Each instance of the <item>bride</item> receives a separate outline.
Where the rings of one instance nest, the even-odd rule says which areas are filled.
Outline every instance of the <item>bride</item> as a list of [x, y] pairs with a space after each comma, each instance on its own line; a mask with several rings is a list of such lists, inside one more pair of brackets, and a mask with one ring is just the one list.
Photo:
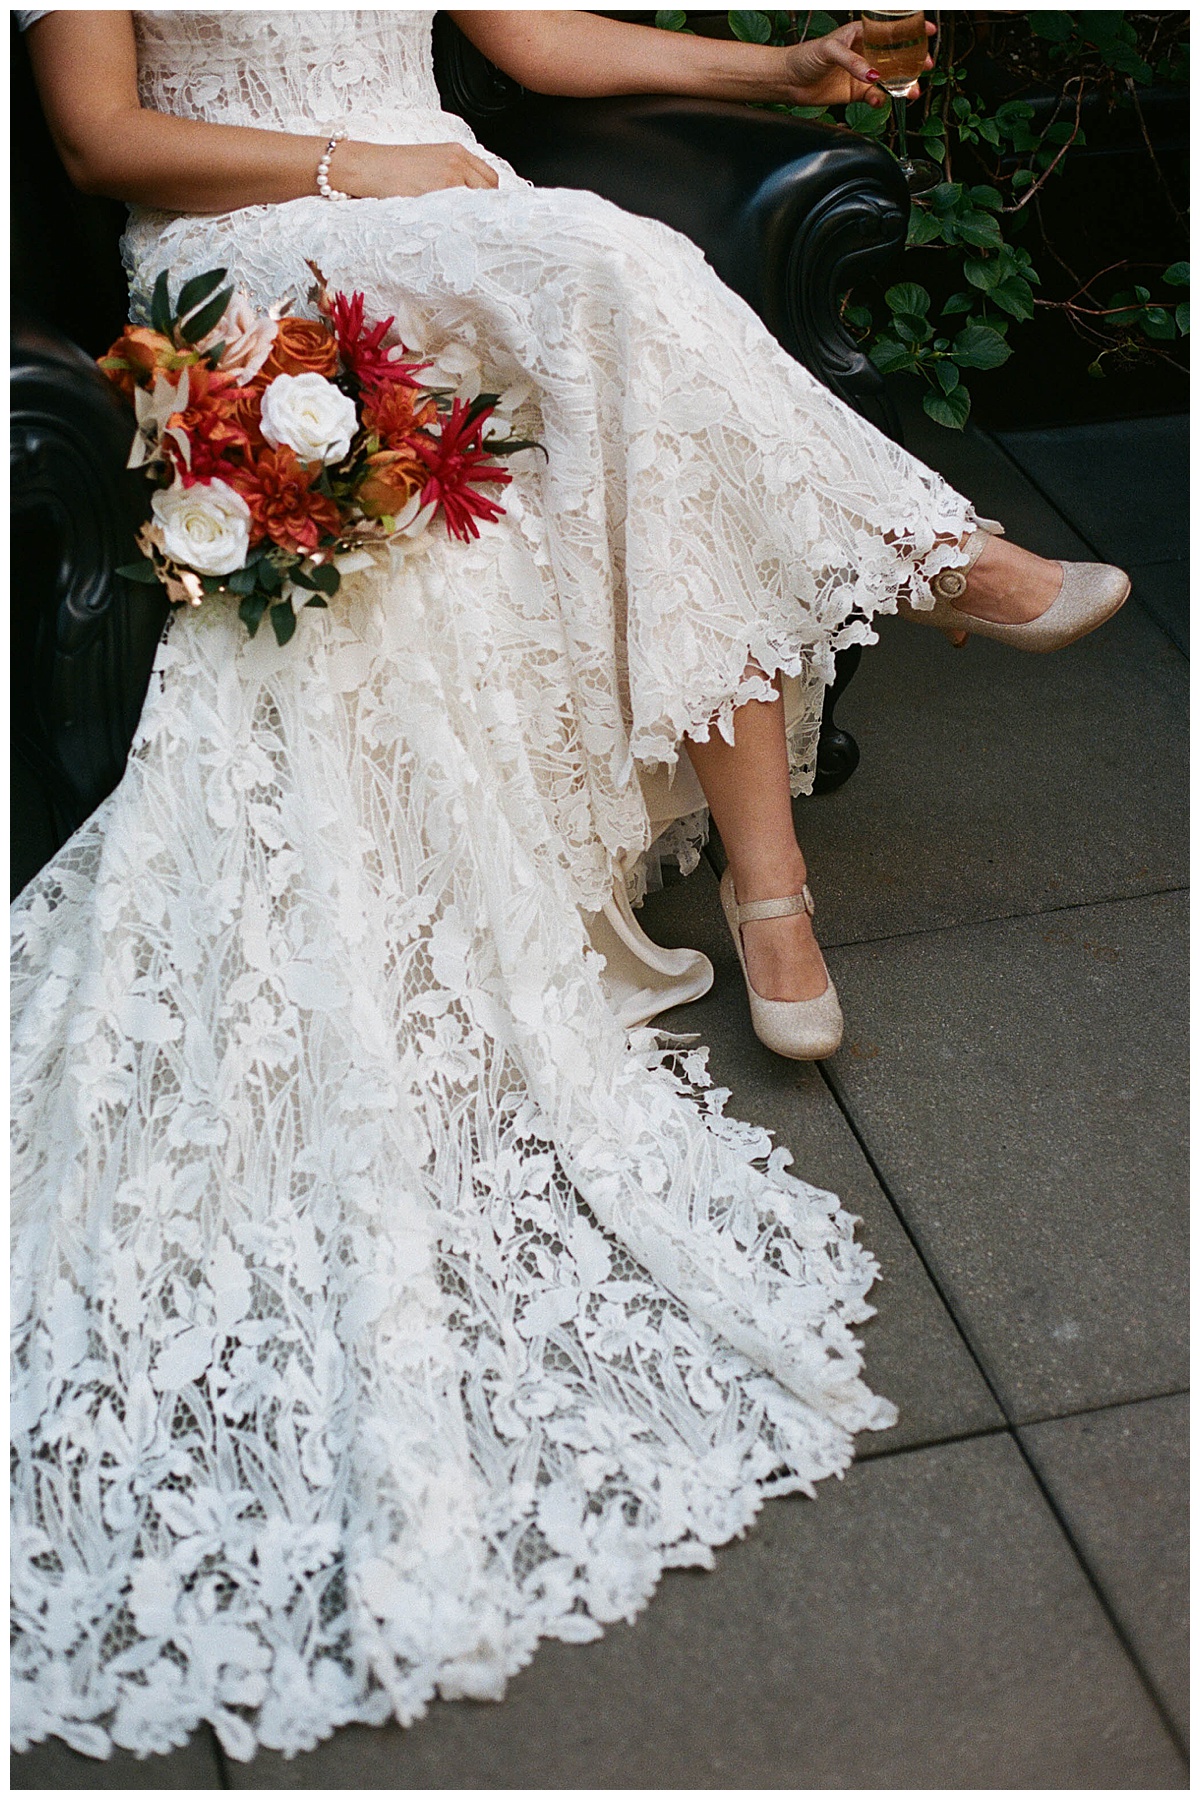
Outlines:
[[[533, 189], [438, 107], [427, 12], [25, 13], [32, 58], [55, 141], [78, 186], [132, 203], [125, 248], [136, 318], [155, 283], [226, 266], [256, 302], [306, 306], [308, 256], [423, 355], [506, 390], [520, 434], [542, 441], [474, 543], [429, 537], [410, 563], [361, 577], [282, 648], [217, 605], [177, 614], [163, 643], [124, 781], [16, 902], [14, 1737], [22, 1747], [52, 1732], [88, 1754], [167, 1751], [208, 1719], [231, 1757], [306, 1749], [347, 1721], [417, 1720], [433, 1696], [496, 1698], [545, 1635], [580, 1643], [644, 1606], [664, 1567], [703, 1565], [769, 1495], [803, 1491], [849, 1464], [854, 1434], [896, 1417], [861, 1381], [856, 1326], [876, 1269], [835, 1199], [795, 1178], [764, 1132], [725, 1118], [699, 1052], [647, 1024], [712, 981], [704, 957], [651, 945], [630, 910], [664, 846], [692, 861], [710, 812], [730, 857], [722, 892], [759, 1036], [786, 1056], [835, 1050], [841, 1015], [817, 943], [789, 799], [806, 788], [831, 656], [889, 611], [1046, 650], [1100, 623], [1128, 591], [1121, 572], [1046, 562], [1001, 541], [954, 491], [821, 389], [677, 233], [584, 193]], [[877, 96], [853, 26], [791, 50], [676, 36], [577, 12], [454, 14], [484, 53], [530, 88], [559, 92], [665, 91], [801, 103]]]

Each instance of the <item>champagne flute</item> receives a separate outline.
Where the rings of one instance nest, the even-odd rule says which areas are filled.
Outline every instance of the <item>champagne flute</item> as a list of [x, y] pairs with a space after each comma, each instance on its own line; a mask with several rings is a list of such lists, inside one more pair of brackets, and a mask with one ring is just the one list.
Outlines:
[[936, 166], [927, 160], [911, 158], [908, 153], [906, 129], [907, 93], [923, 71], [928, 49], [924, 11], [889, 10], [862, 12], [862, 53], [871, 67], [879, 72], [881, 86], [892, 96], [898, 128], [899, 162], [910, 193], [923, 193], [942, 179]]

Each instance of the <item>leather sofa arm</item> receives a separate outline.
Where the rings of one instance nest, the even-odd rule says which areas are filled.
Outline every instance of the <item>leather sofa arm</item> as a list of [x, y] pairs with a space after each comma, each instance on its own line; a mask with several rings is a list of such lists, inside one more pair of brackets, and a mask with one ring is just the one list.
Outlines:
[[133, 412], [87, 356], [51, 327], [14, 311], [11, 350], [11, 596], [13, 891], [18, 891], [114, 787], [122, 774], [169, 607], [161, 588], [128, 582], [113, 572], [117, 565], [133, 560], [135, 531], [148, 512], [148, 484], [124, 468], [133, 432]]

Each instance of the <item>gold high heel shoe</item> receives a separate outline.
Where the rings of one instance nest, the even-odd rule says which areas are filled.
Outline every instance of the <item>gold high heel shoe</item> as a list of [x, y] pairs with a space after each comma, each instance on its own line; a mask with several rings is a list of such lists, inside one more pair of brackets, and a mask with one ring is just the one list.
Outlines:
[[815, 907], [806, 883], [798, 895], [737, 905], [732, 869], [727, 867], [720, 883], [721, 903], [735, 944], [747, 992], [753, 1028], [761, 1042], [776, 1053], [797, 1060], [817, 1060], [834, 1054], [842, 1040], [843, 1018], [832, 978], [827, 976], [827, 986], [821, 995], [809, 1000], [780, 1001], [763, 998], [753, 989], [748, 974], [740, 926], [744, 922], [788, 916], [804, 911], [811, 917]]
[[1060, 591], [1048, 608], [1035, 619], [1021, 623], [1002, 623], [960, 611], [954, 603], [966, 594], [969, 572], [985, 547], [989, 536], [1003, 535], [1003, 527], [993, 520], [979, 520], [979, 527], [967, 545], [967, 563], [957, 568], [943, 570], [929, 581], [935, 604], [930, 610], [904, 606], [904, 616], [912, 621], [932, 625], [944, 631], [959, 631], [988, 638], [1020, 649], [1042, 653], [1064, 647], [1098, 627], [1119, 610], [1130, 592], [1129, 575], [1115, 566], [1096, 563], [1060, 562], [1063, 575]]

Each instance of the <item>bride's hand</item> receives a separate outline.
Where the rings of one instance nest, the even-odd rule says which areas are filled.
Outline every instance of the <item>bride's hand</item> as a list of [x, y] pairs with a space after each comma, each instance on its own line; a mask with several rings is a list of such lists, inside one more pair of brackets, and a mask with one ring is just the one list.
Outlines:
[[329, 175], [330, 182], [356, 198], [414, 196], [452, 187], [497, 188], [498, 176], [494, 168], [457, 142], [410, 145], [378, 145], [349, 139], [339, 144], [332, 159]]
[[[789, 103], [803, 105], [835, 105], [862, 99], [875, 107], [885, 104], [887, 96], [878, 83], [878, 74], [862, 56], [862, 20], [854, 20], [826, 36], [786, 49], [787, 79], [791, 88]], [[937, 28], [927, 20], [925, 33], [931, 37]], [[926, 57], [925, 69], [933, 68], [932, 58]]]

